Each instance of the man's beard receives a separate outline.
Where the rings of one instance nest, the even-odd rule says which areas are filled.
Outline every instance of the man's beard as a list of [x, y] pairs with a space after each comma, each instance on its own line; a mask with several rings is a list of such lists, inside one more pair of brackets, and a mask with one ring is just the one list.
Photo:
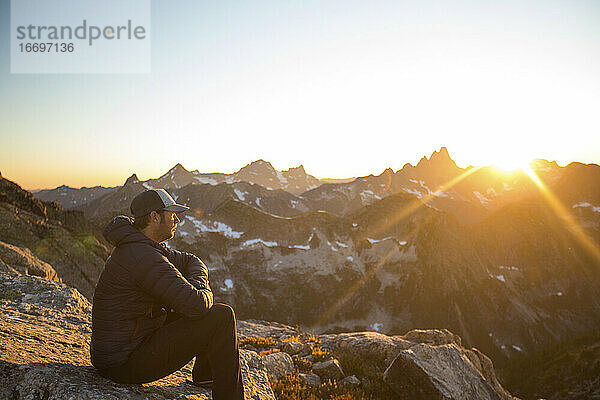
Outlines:
[[170, 239], [174, 237], [175, 229], [176, 229], [176, 225], [174, 226], [170, 223], [168, 223], [165, 218], [160, 224], [161, 228], [161, 236], [165, 238], [161, 241], [165, 241]]

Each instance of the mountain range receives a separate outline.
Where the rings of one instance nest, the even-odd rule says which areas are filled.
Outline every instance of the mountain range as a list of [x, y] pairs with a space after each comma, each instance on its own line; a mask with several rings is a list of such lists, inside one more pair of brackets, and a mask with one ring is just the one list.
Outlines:
[[[491, 167], [458, 167], [444, 147], [413, 165], [347, 181], [323, 183], [313, 179], [300, 168], [277, 173], [268, 162], [256, 161], [232, 175], [191, 173], [178, 164], [158, 179], [141, 181], [134, 174], [123, 184], [93, 198], [83, 189], [71, 189], [69, 195], [61, 195], [60, 188], [44, 192], [45, 200], [72, 199], [62, 204], [41, 201], [4, 179], [6, 187], [13, 187], [20, 199], [0, 197], [4, 214], [35, 215], [40, 224], [61, 227], [75, 242], [81, 237], [93, 237], [92, 251], [105, 256], [107, 245], [97, 233], [114, 215], [127, 214], [132, 197], [148, 188], [164, 187], [181, 203], [190, 206], [169, 246], [198, 254], [208, 265], [216, 299], [233, 304], [240, 318], [254, 318], [298, 325], [319, 333], [363, 329], [398, 335], [413, 329], [446, 328], [460, 335], [466, 344], [480, 349], [500, 365], [528, 354], [536, 354], [577, 336], [594, 334], [600, 324], [600, 182], [600, 165], [573, 163], [563, 167], [541, 159], [531, 165], [537, 179], [522, 171], [506, 173]], [[37, 240], [25, 242], [8, 229], [1, 231], [0, 241], [27, 249], [42, 262], [48, 262]], [[68, 212], [88, 224], [78, 231], [66, 223]], [[102, 262], [95, 262], [89, 283], [92, 288]], [[26, 220], [11, 217], [10, 223], [33, 230]], [[57, 210], [43, 218], [36, 209]], [[90, 289], [81, 290], [89, 299]]]

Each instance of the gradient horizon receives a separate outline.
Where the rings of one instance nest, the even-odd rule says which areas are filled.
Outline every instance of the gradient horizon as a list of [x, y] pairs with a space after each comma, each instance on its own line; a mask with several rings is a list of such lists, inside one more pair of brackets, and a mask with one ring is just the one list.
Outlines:
[[140, 75], [11, 75], [9, 55], [10, 0], [0, 0], [0, 173], [28, 189], [52, 188], [64, 184], [71, 186], [120, 185], [134, 171], [142, 179], [157, 177], [179, 162], [187, 168], [231, 173], [254, 160], [264, 158], [280, 170], [304, 164], [308, 173], [318, 177], [341, 178], [379, 173], [387, 167], [397, 170], [445, 146], [459, 166], [499, 164], [506, 160], [518, 162], [541, 158], [565, 165], [572, 161], [600, 163], [600, 58], [600, 2], [591, 1], [507, 1], [497, 5], [471, 1], [405, 1], [308, 1], [296, 4], [271, 1], [213, 3], [185, 1], [174, 3], [152, 1], [152, 74]]
[[[128, 178], [135, 174], [141, 182], [150, 179], [156, 179], [165, 174], [176, 165], [172, 165], [168, 170], [161, 171], [157, 176], [140, 176], [140, 174], [134, 171], [124, 173], [121, 180], [113, 184], [104, 184], [96, 183], [78, 186], [68, 185], [63, 183], [59, 185], [47, 187], [34, 187], [28, 188], [24, 186], [19, 182], [4, 175], [3, 177], [17, 183], [25, 189], [31, 191], [35, 191], [47, 189], [54, 189], [60, 186], [64, 185], [75, 188], [101, 186], [107, 187], [122, 186]], [[513, 168], [503, 168], [500, 166], [491, 164], [485, 165], [472, 165], [474, 164], [463, 165], [456, 163], [459, 167], [464, 169], [472, 167], [472, 170], [475, 171], [483, 167], [493, 167], [497, 169], [498, 173], [503, 174], [510, 174], [520, 171], [529, 174], [531, 167], [524, 166], [520, 166]], [[279, 168], [272, 166], [279, 171], [285, 170], [303, 165], [307, 174], [314, 176], [318, 179], [324, 180], [329, 179], [336, 179], [357, 178], [361, 176], [347, 176], [334, 177], [320, 176], [314, 173], [304, 164], [292, 166], [284, 168]], [[370, 174], [377, 175], [381, 174], [384, 170], [370, 172], [362, 176], [366, 176]], [[246, 165], [242, 165], [238, 168], [224, 173], [234, 173]], [[201, 173], [221, 173], [224, 171], [199, 171]], [[180, 163], [187, 171], [192, 171], [198, 168], [190, 168]], [[424, 157], [428, 159], [433, 155], [429, 154], [419, 158], [419, 160]], [[393, 172], [397, 172], [403, 168], [392, 168]], [[567, 164], [556, 163], [561, 167], [565, 167]], [[450, 158], [455, 161], [449, 151]], [[556, 162], [556, 160], [545, 160], [551, 162]], [[416, 166], [417, 162], [415, 162], [411, 165]], [[580, 161], [574, 160], [570, 162], [578, 162]], [[257, 159], [252, 161], [259, 161]], [[263, 160], [268, 162], [270, 160]]]

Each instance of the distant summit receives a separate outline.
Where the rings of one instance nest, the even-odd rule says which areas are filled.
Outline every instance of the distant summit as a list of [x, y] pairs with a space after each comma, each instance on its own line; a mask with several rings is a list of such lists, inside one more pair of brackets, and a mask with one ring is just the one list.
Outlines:
[[218, 173], [202, 173], [197, 170], [189, 171], [178, 163], [158, 179], [153, 179], [143, 182], [147, 188], [157, 188], [174, 189], [181, 188], [190, 184], [207, 184], [216, 185], [220, 183], [225, 183], [246, 182], [260, 185], [270, 190], [282, 189], [294, 194], [298, 194], [322, 184], [319, 180], [311, 175], [307, 174], [303, 166], [288, 169], [287, 171], [277, 171], [270, 162], [260, 159], [246, 165], [236, 172], [232, 174]]
[[136, 174], [134, 173], [125, 181], [124, 186], [127, 186], [135, 184], [140, 182]]
[[[172, 193], [191, 184], [217, 186], [223, 184], [231, 185], [242, 183], [261, 186], [255, 190], [244, 188], [238, 185], [215, 190], [205, 189], [212, 194], [199, 202], [216, 208], [216, 199], [233, 198], [249, 204], [261, 210], [283, 216], [291, 216], [308, 209], [327, 211], [337, 215], [345, 215], [394, 193], [406, 193], [426, 202], [429, 206], [455, 214], [466, 222], [477, 221], [491, 211], [530, 193], [536, 187], [525, 173], [501, 176], [493, 167], [459, 168], [444, 145], [423, 158], [415, 165], [407, 163], [397, 171], [387, 167], [381, 174], [345, 179], [319, 179], [307, 173], [303, 164], [279, 172], [268, 160], [260, 159], [248, 163], [234, 173], [204, 172], [186, 169], [181, 163], [177, 163], [159, 178], [140, 181], [136, 174], [130, 175], [123, 186], [112, 188], [99, 187], [75, 189], [63, 185], [55, 189], [36, 192], [36, 197], [46, 201], [57, 201], [65, 207], [85, 210], [89, 216], [97, 216], [102, 208], [121, 206], [126, 213], [125, 205], [128, 198], [145, 189], [162, 188]], [[594, 186], [588, 187], [580, 182], [593, 180], [585, 168], [581, 169], [576, 162], [570, 166], [570, 179], [579, 182], [575, 186], [563, 178], [559, 190], [565, 197], [569, 190], [573, 193], [569, 198], [577, 199], [585, 194], [586, 202], [594, 205], [597, 197]], [[555, 185], [567, 168], [545, 160], [536, 160], [532, 166], [539, 178], [546, 184]], [[111, 200], [107, 204], [90, 203], [114, 191], [119, 191], [119, 195], [106, 197], [104, 201]], [[284, 191], [288, 194], [274, 195], [262, 191]], [[199, 197], [191, 190], [189, 194], [191, 200]], [[125, 192], [119, 190], [126, 187], [130, 189]]]
[[450, 156], [448, 151], [446, 147], [441, 147], [439, 151], [434, 151], [430, 157], [429, 160], [430, 163], [433, 164], [445, 166], [450, 166], [456, 168], [458, 168], [454, 160]]
[[265, 161], [261, 159], [248, 164], [235, 173], [238, 179], [248, 181], [248, 179], [243, 179], [247, 177], [251, 179], [251, 176], [262, 176], [262, 178], [266, 178], [275, 175], [277, 171], [274, 168], [271, 163]]
[[[435, 169], [439, 172], [444, 171], [455, 171], [459, 169], [455, 162], [451, 157], [446, 147], [441, 147], [439, 151], [434, 151], [429, 158], [425, 157], [426, 156], [422, 157], [416, 166], [416, 168], [427, 169]], [[412, 166], [411, 163], [407, 165]]]

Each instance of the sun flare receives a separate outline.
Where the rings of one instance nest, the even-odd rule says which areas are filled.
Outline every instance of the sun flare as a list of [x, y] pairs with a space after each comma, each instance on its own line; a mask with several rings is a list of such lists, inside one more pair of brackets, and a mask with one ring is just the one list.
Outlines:
[[531, 160], [516, 157], [512, 158], [507, 157], [500, 160], [496, 160], [492, 162], [492, 166], [504, 172], [515, 172], [520, 170], [527, 173], [531, 168], [530, 166]]

